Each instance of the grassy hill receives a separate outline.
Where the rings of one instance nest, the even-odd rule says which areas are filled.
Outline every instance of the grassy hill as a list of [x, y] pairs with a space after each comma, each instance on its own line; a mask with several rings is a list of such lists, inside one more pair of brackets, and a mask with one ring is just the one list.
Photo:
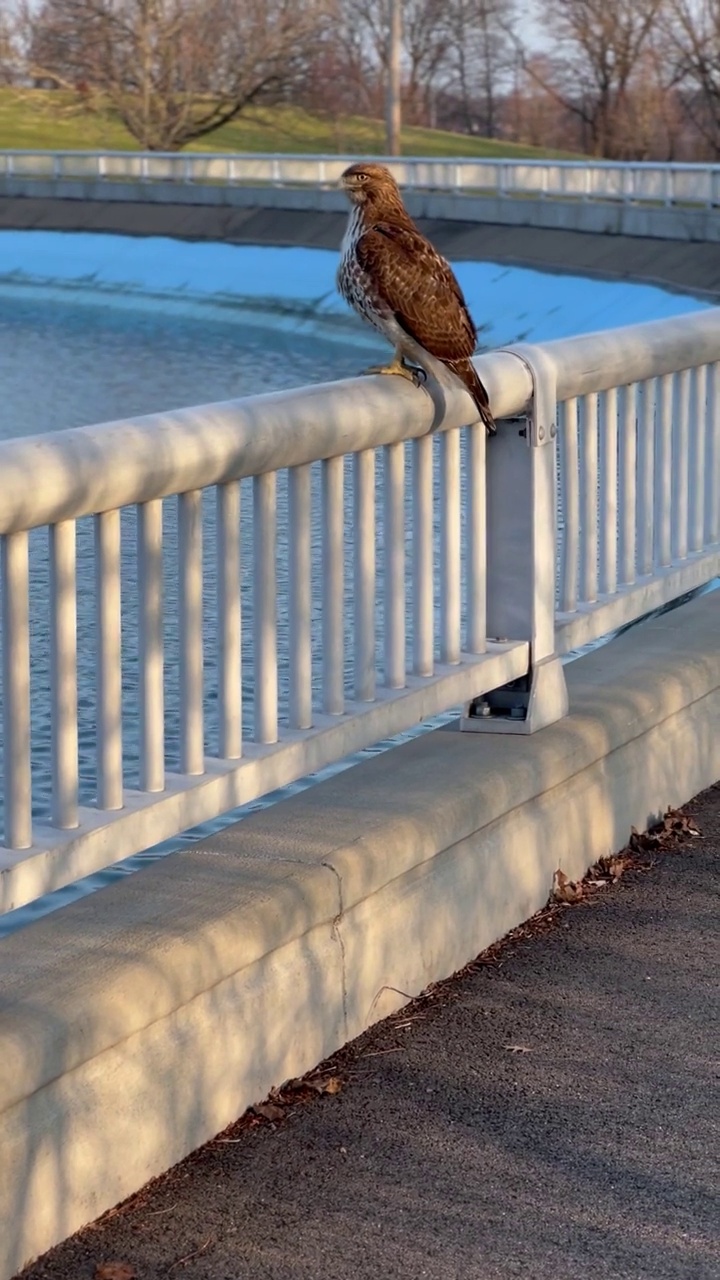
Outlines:
[[[383, 154], [384, 132], [381, 122], [353, 116], [339, 120], [312, 115], [296, 107], [253, 109], [246, 115], [187, 148], [192, 151]], [[87, 114], [63, 93], [38, 90], [21, 91], [0, 88], [0, 149], [89, 150], [135, 150], [138, 146], [112, 111], [103, 111]], [[457, 157], [538, 158], [558, 157], [569, 154], [437, 130], [406, 127], [401, 135], [404, 155]]]

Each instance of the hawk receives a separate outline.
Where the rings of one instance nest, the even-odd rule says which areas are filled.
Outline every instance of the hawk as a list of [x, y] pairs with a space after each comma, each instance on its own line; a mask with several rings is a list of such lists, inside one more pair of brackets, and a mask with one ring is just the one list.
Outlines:
[[390, 365], [370, 369], [366, 372], [399, 375], [418, 384], [418, 367], [426, 374], [427, 354], [441, 362], [463, 382], [475, 402], [479, 416], [490, 434], [496, 430], [487, 392], [470, 359], [476, 348], [477, 332], [460, 287], [449, 264], [426, 239], [406, 211], [397, 183], [387, 168], [377, 163], [356, 163], [345, 170], [340, 181], [352, 206], [343, 242], [337, 280], [339, 290], [347, 302], [392, 344], [396, 352]]

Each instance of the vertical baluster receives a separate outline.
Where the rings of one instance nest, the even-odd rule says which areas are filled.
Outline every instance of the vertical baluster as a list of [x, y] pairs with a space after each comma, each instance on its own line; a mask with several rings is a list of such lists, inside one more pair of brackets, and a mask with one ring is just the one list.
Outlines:
[[179, 618], [180, 624], [179, 683], [180, 687], [180, 771], [185, 774], [199, 775], [204, 772], [203, 683], [202, 576], [202, 492], [198, 490], [178, 495]]
[[138, 532], [139, 640], [140, 746], [140, 790], [160, 793], [164, 788], [164, 729], [163, 642], [162, 517], [162, 500], [154, 500], [137, 506]]
[[467, 428], [467, 455], [466, 460], [467, 482], [466, 525], [467, 585], [467, 623], [466, 648], [468, 652], [478, 654], [486, 651], [486, 583], [487, 561], [486, 536], [486, 480], [485, 467], [486, 427], [480, 422]]
[[620, 508], [619, 543], [619, 575], [621, 583], [634, 583], [636, 576], [636, 550], [635, 537], [637, 513], [637, 491], [636, 476], [637, 468], [636, 385], [632, 384], [623, 388], [621, 394], [619, 494]]
[[458, 663], [460, 658], [461, 630], [460, 557], [460, 431], [456, 429], [442, 434], [440, 441], [440, 648], [441, 660], [446, 663]]
[[706, 431], [707, 417], [707, 366], [701, 366], [693, 370], [691, 393], [691, 458], [692, 466], [689, 491], [689, 550], [698, 552], [703, 546], [705, 516], [704, 506], [705, 502]]
[[580, 506], [578, 442], [578, 400], [574, 398], [562, 405], [562, 419], [560, 437], [564, 530], [562, 542], [561, 584], [560, 609], [569, 612], [576, 610], [579, 560]]
[[705, 543], [710, 545], [720, 541], [720, 484], [718, 480], [720, 473], [720, 362], [710, 365], [709, 376], [707, 418], [707, 446], [705, 521]]
[[78, 739], [77, 716], [77, 621], [76, 590], [76, 533], [74, 521], [64, 521], [49, 527], [50, 594], [51, 704], [52, 824], [63, 829], [72, 829], [78, 826]]
[[412, 441], [412, 584], [413, 606], [413, 670], [416, 675], [428, 676], [433, 674], [433, 449], [433, 437], [426, 435]]
[[218, 486], [216, 492], [216, 511], [217, 533], [216, 560], [218, 624], [218, 650], [219, 756], [224, 759], [239, 759], [242, 754], [242, 665], [241, 642], [242, 628], [241, 605], [241, 533], [240, 529], [241, 499], [240, 481], [234, 481]]
[[617, 589], [617, 523], [618, 519], [617, 498], [617, 388], [609, 388], [602, 397], [603, 413], [602, 429], [600, 435], [600, 544], [601, 556], [600, 591], [611, 595]]
[[583, 602], [592, 602], [597, 599], [598, 579], [598, 534], [597, 521], [598, 499], [598, 398], [596, 394], [589, 394], [583, 398], [581, 445], [581, 507], [582, 511], [581, 540], [581, 564], [580, 597]]
[[0, 567], [2, 571], [2, 617], [3, 637], [2, 660], [3, 702], [4, 827], [4, 844], [11, 849], [28, 849], [32, 842], [30, 734], [29, 572], [28, 537], [26, 531], [0, 536]]
[[253, 478], [253, 545], [254, 613], [253, 617], [255, 686], [254, 695], [254, 737], [258, 743], [273, 743], [277, 741], [277, 702], [278, 694], [277, 671], [276, 568], [276, 473], [266, 473]]
[[391, 688], [402, 688], [405, 684], [405, 565], [404, 542], [404, 450], [402, 443], [385, 446], [384, 451], [384, 604], [385, 684]]
[[344, 710], [343, 666], [344, 660], [343, 609], [344, 585], [343, 567], [344, 547], [343, 543], [344, 525], [343, 496], [344, 459], [340, 457], [324, 460], [321, 465], [323, 568], [323, 595], [322, 618], [323, 650], [323, 708], [326, 713], [340, 715]]
[[685, 369], [676, 376], [675, 382], [676, 394], [676, 411], [674, 419], [672, 462], [673, 491], [672, 496], [672, 517], [673, 537], [672, 546], [674, 558], [683, 559], [687, 556], [688, 544], [688, 495], [690, 428], [690, 370]]
[[353, 572], [354, 594], [354, 676], [355, 698], [360, 701], [373, 701], [375, 697], [375, 456], [373, 449], [354, 454], [353, 464], [354, 470], [353, 501], [354, 505], [354, 565]]
[[289, 563], [289, 725], [296, 729], [306, 729], [312, 725], [311, 607], [311, 468], [309, 464], [289, 469], [288, 477]]
[[638, 426], [638, 463], [639, 485], [637, 522], [638, 572], [643, 575], [653, 572], [654, 538], [655, 430], [656, 380], [648, 380], [640, 385], [640, 400]]
[[96, 647], [96, 731], [97, 807], [102, 810], [117, 810], [123, 806], [122, 735], [121, 620], [121, 528], [119, 511], [110, 511], [94, 516], [95, 548]]
[[670, 564], [672, 553], [671, 540], [672, 518], [672, 436], [673, 382], [674, 374], [665, 374], [658, 381], [658, 422], [655, 466], [655, 567], [661, 567]]

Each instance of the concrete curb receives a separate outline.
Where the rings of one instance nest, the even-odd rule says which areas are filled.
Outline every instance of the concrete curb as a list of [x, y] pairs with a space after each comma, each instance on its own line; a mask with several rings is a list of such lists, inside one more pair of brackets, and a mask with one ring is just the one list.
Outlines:
[[0, 986], [0, 1279], [6, 1280], [30, 1260], [139, 1187], [224, 1127], [273, 1085], [304, 1071], [429, 984], [449, 974], [545, 903], [558, 864], [572, 877], [626, 842], [631, 825], [643, 827], [670, 804], [682, 803], [720, 776], [720, 593], [712, 593], [636, 629], [567, 668], [571, 716], [530, 738], [466, 736], [449, 729], [426, 735], [280, 804], [3, 940]]

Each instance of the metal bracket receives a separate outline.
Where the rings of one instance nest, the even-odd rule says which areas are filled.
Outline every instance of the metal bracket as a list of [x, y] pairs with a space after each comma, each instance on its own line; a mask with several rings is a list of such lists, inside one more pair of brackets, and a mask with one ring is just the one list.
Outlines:
[[503, 432], [502, 427], [487, 453], [487, 615], [490, 634], [529, 642], [530, 668], [525, 676], [472, 700], [464, 709], [460, 727], [465, 731], [485, 733], [530, 734], [564, 717], [568, 711], [568, 696], [561, 659], [555, 654], [555, 484], [553, 451], [543, 447], [554, 444], [557, 433], [556, 412], [557, 370], [552, 357], [540, 347], [524, 344], [504, 349], [524, 364], [532, 381], [532, 396], [523, 415], [506, 421], [512, 429]]
[[557, 380], [557, 372], [554, 362], [541, 347], [531, 344], [520, 344], [511, 348], [499, 348], [517, 357], [528, 370], [532, 381], [533, 393], [525, 415], [527, 426], [526, 432], [529, 447], [537, 447], [554, 442], [557, 432], [556, 414], [557, 410], [556, 394]]
[[486, 693], [466, 705], [460, 724], [461, 731], [482, 733], [531, 734], [564, 717], [568, 712], [568, 693], [561, 661], [559, 657], [550, 657], [535, 665], [529, 673], [495, 690]]

